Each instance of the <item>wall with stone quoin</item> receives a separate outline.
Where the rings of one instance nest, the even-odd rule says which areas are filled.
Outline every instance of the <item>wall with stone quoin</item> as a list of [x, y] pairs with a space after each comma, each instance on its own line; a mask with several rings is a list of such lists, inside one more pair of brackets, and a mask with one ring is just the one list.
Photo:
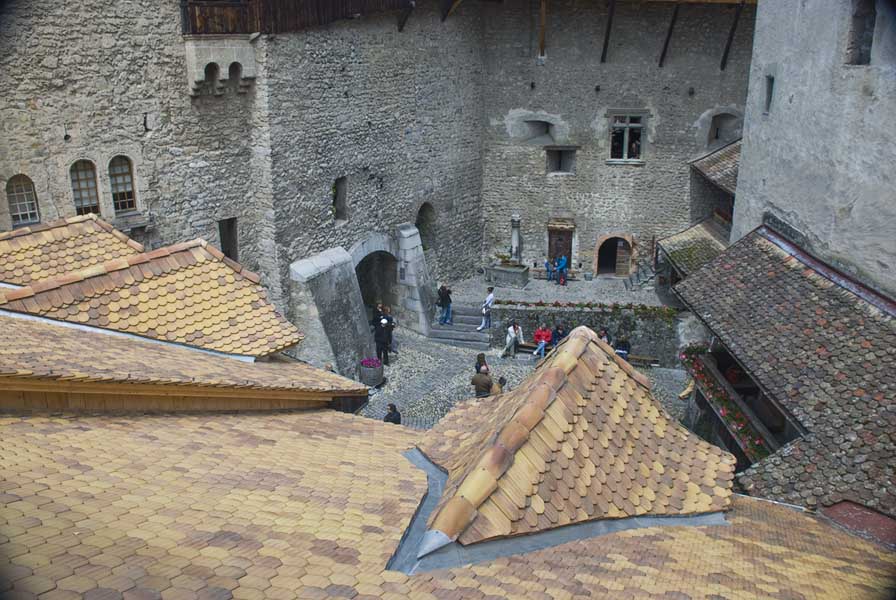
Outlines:
[[[705, 150], [707, 130], [705, 123], [714, 113], [742, 111], [746, 97], [755, 10], [748, 6], [742, 14], [725, 71], [720, 70], [720, 62], [734, 16], [733, 5], [681, 4], [663, 68], [658, 63], [674, 3], [617, 2], [606, 62], [600, 63], [607, 17], [607, 3], [564, 0], [549, 3], [545, 59], [538, 59], [538, 4], [523, 0], [508, 0], [500, 4], [483, 4], [486, 47], [485, 103], [488, 122], [485, 139], [483, 198], [486, 254], [508, 251], [511, 214], [521, 215], [524, 262], [542, 264], [547, 248], [547, 224], [553, 217], [570, 217], [576, 222], [572, 266], [590, 270], [597, 240], [608, 234], [632, 233], [643, 254], [654, 236], [661, 237], [682, 230], [706, 214], [703, 204], [691, 205], [689, 189], [691, 181], [687, 162]], [[607, 164], [610, 154], [607, 112], [616, 109], [641, 109], [649, 112], [643, 165]], [[543, 120], [555, 126], [553, 143], [578, 146], [574, 174], [546, 174], [545, 140], [530, 140], [525, 120]]]
[[579, 326], [587, 326], [596, 332], [606, 327], [613, 343], [622, 338], [630, 341], [632, 354], [657, 358], [663, 367], [676, 367], [678, 363], [677, 315], [675, 310], [662, 307], [602, 308], [589, 308], [545, 306], [495, 305], [492, 310], [491, 346], [503, 348], [507, 329], [512, 321], [516, 321], [523, 330], [525, 341], [532, 343], [534, 330], [543, 322], [552, 329], [559, 323], [563, 323], [569, 331]]

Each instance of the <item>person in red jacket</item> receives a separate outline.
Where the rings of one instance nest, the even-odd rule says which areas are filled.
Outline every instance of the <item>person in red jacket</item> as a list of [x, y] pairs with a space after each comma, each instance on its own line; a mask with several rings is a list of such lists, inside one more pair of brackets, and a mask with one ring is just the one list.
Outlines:
[[546, 324], [541, 324], [539, 328], [534, 331], [534, 339], [537, 344], [537, 347], [533, 353], [533, 355], [539, 355], [543, 358], [545, 355], [545, 349], [547, 344], [551, 342], [552, 338], [552, 333]]

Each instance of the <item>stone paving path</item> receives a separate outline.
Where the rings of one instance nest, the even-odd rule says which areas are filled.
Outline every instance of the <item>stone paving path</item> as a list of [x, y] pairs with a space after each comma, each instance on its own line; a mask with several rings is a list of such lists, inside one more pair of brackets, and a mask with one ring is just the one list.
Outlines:
[[[471, 379], [477, 350], [448, 346], [406, 330], [399, 330], [395, 332], [399, 353], [391, 356], [391, 364], [386, 370], [387, 383], [371, 395], [369, 402], [362, 410], [360, 415], [382, 420], [388, 403], [395, 403], [402, 414], [404, 425], [419, 429], [429, 429], [459, 401], [472, 397]], [[677, 420], [684, 415], [684, 404], [676, 398], [685, 385], [686, 375], [682, 369], [649, 369], [644, 371], [655, 383], [655, 395]], [[499, 359], [500, 349], [491, 349], [485, 353], [494, 375], [507, 377], [510, 387], [516, 387], [531, 371], [536, 363], [521, 353], [515, 358]]]
[[[572, 281], [566, 286], [561, 286], [542, 280], [530, 280], [525, 289], [495, 287], [495, 298], [503, 300], [517, 300], [555, 302], [599, 302], [607, 304], [616, 303], [625, 304], [629, 303], [656, 306], [668, 304], [654, 289], [641, 289], [627, 290], [623, 278], [601, 277], [590, 281]], [[480, 306], [485, 296], [488, 284], [480, 276], [449, 284], [453, 292], [452, 301], [462, 305]]]

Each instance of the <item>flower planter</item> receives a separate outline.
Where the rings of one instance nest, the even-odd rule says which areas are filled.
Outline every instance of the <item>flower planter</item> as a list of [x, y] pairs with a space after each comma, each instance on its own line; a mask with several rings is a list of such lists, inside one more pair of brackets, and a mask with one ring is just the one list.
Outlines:
[[375, 367], [367, 367], [362, 365], [360, 368], [360, 381], [370, 387], [376, 387], [382, 383], [384, 376], [384, 370], [382, 365]]

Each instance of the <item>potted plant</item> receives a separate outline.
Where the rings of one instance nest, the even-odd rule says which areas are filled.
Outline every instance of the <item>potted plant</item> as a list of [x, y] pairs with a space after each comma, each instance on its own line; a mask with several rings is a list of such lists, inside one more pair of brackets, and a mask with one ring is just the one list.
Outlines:
[[375, 387], [381, 384], [384, 378], [383, 365], [379, 359], [375, 358], [366, 358], [361, 361], [360, 372], [360, 381], [370, 387]]

